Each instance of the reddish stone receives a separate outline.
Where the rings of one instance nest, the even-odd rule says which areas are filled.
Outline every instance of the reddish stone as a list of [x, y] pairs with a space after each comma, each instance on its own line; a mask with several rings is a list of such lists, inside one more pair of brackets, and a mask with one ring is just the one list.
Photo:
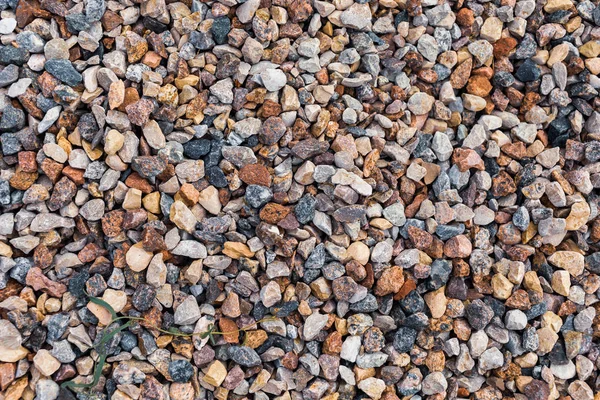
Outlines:
[[452, 162], [457, 165], [457, 166], [461, 172], [465, 172], [472, 168], [479, 170], [484, 170], [485, 168], [484, 163], [480, 156], [473, 150], [464, 148], [455, 148], [452, 157]]
[[141, 391], [140, 398], [143, 398], [145, 400], [165, 400], [166, 398], [163, 389], [163, 385], [154, 377], [148, 374], [141, 386]]
[[451, 84], [454, 89], [461, 89], [466, 85], [471, 74], [473, 63], [472, 59], [468, 57], [468, 59], [459, 64], [451, 74], [450, 79]]
[[475, 16], [472, 10], [471, 10], [467, 8], [461, 8], [456, 14], [456, 23], [460, 26], [468, 27], [472, 26], [475, 21]]
[[124, 218], [125, 212], [122, 210], [116, 210], [106, 213], [102, 218], [102, 229], [105, 235], [109, 237], [114, 237], [118, 235], [122, 232], [122, 226]]
[[300, 225], [296, 218], [294, 214], [290, 213], [287, 216], [277, 223], [277, 227], [278, 226], [284, 229], [289, 230], [297, 229]]
[[472, 249], [472, 245], [470, 241], [467, 236], [463, 235], [458, 235], [451, 238], [445, 243], [444, 248], [444, 253], [447, 257], [454, 258], [463, 258], [468, 257], [471, 253]]
[[408, 226], [408, 235], [413, 244], [415, 248], [423, 250], [429, 247], [433, 244], [433, 236], [427, 232], [415, 226]]
[[517, 40], [510, 36], [499, 39], [493, 44], [494, 48], [493, 53], [495, 58], [507, 57], [511, 53], [513, 49], [515, 49], [518, 43]]
[[550, 390], [549, 385], [545, 382], [541, 380], [533, 379], [530, 383], [526, 385], [523, 391], [524, 395], [530, 400], [545, 400], [550, 398]]
[[10, 178], [9, 183], [12, 188], [19, 190], [25, 190], [29, 189], [38, 178], [38, 172], [27, 172], [23, 171], [20, 167], [17, 167], [15, 174]]
[[50, 211], [55, 211], [67, 205], [72, 199], [75, 195], [77, 191], [77, 187], [74, 182], [65, 176], [55, 184], [52, 194], [50, 198], [47, 203], [48, 207]]
[[152, 252], [156, 252], [160, 251], [167, 250], [166, 244], [162, 235], [152, 227], [147, 227], [143, 229], [142, 237], [142, 241], [144, 250]]
[[277, 224], [285, 218], [291, 212], [290, 208], [281, 205], [276, 203], [268, 203], [260, 212], [260, 216], [261, 220], [271, 224]]
[[23, 107], [28, 113], [37, 118], [41, 120], [44, 116], [44, 112], [37, 106], [37, 94], [30, 86], [25, 92], [18, 97], [19, 101]]
[[111, 31], [118, 26], [122, 24], [124, 20], [123, 19], [119, 14], [114, 12], [114, 11], [107, 9], [101, 19], [102, 24], [104, 28], [104, 30], [109, 31]]
[[36, 160], [36, 153], [32, 151], [20, 151], [18, 154], [18, 159], [19, 167], [25, 172], [32, 173], [37, 172], [38, 166]]
[[415, 280], [411, 278], [407, 278], [404, 282], [404, 283], [400, 289], [394, 296], [394, 300], [401, 300], [406, 297], [409, 293], [416, 289], [416, 282]]
[[506, 307], [510, 308], [517, 309], [524, 311], [528, 310], [532, 306], [528, 295], [526, 291], [522, 289], [519, 289], [514, 292], [505, 302]]
[[517, 188], [515, 183], [512, 177], [508, 173], [504, 171], [500, 171], [498, 175], [492, 179], [492, 187], [490, 192], [494, 196], [498, 197], [502, 197], [510, 194], [516, 192]]
[[484, 76], [480, 75], [476, 75], [469, 78], [467, 86], [467, 92], [474, 95], [482, 97], [486, 97], [491, 91], [493, 87], [489, 81], [489, 79]]
[[313, 8], [310, 0], [292, 0], [287, 8], [289, 17], [292, 22], [297, 23], [305, 21], [311, 16], [313, 12]]
[[33, 258], [34, 266], [44, 269], [48, 267], [52, 264], [54, 255], [55, 255], [56, 251], [51, 251], [45, 244], [40, 244], [35, 248]]
[[43, 95], [46, 97], [52, 98], [53, 92], [56, 87], [61, 84], [60, 80], [59, 80], [52, 75], [46, 71], [45, 71], [37, 78], [37, 82], [41, 90]]
[[49, 12], [42, 9], [38, 1], [32, 0], [19, 0], [17, 4], [16, 13], [16, 17], [17, 23], [19, 28], [25, 28], [29, 24], [36, 18], [41, 18], [49, 20], [52, 18], [52, 14]]
[[53, 281], [44, 275], [42, 270], [37, 267], [33, 267], [28, 271], [26, 278], [26, 284], [32, 288], [37, 291], [42, 291], [49, 294], [51, 296], [60, 298], [67, 291], [67, 287], [63, 284], [58, 282]]
[[362, 264], [355, 260], [350, 260], [345, 266], [347, 274], [356, 281], [359, 282], [365, 279], [367, 275], [366, 270]]
[[117, 110], [122, 112], [126, 112], [126, 107], [130, 105], [135, 103], [140, 100], [139, 94], [137, 90], [135, 88], [131, 87], [126, 87], [125, 92], [124, 99], [122, 105], [121, 103], [117, 109]]
[[57, 162], [49, 158], [45, 158], [42, 162], [40, 167], [46, 176], [54, 183], [56, 183], [60, 177], [62, 172], [64, 168], [64, 165]]
[[15, 380], [16, 364], [14, 363], [0, 363], [0, 389], [4, 390]]
[[104, 253], [104, 250], [94, 243], [89, 243], [78, 253], [78, 257], [80, 261], [84, 263], [88, 263], [94, 261], [98, 257]]
[[84, 176], [85, 172], [84, 170], [72, 168], [71, 166], [67, 166], [62, 170], [62, 174], [66, 176], [70, 179], [77, 185], [83, 185], [85, 181], [85, 180]]
[[380, 277], [377, 281], [375, 292], [376, 296], [383, 296], [394, 293], [398, 293], [404, 284], [404, 278], [403, 271], [402, 267], [398, 266], [392, 266], [382, 272]]
[[275, 102], [271, 100], [266, 100], [263, 105], [262, 109], [262, 113], [261, 115], [263, 118], [267, 118], [273, 116], [277, 116], [281, 114], [282, 108], [280, 104]]
[[123, 222], [122, 228], [125, 230], [130, 229], [135, 229], [137, 228], [147, 221], [148, 214], [146, 210], [141, 208], [137, 209], [127, 210], [124, 217]]
[[281, 360], [282, 365], [286, 368], [293, 371], [298, 367], [298, 357], [296, 353], [292, 352], [287, 352]]
[[235, 322], [228, 318], [222, 317], [219, 321], [219, 327], [221, 332], [223, 332], [223, 337], [226, 342], [231, 344], [235, 344], [239, 342], [239, 333], [238, 328]]
[[[145, 98], [141, 98], [141, 99], [125, 107], [126, 112], [131, 122], [135, 125], [142, 126], [148, 122], [150, 115], [154, 109], [154, 103], [149, 99]], [[126, 99], [127, 97], [127, 91], [126, 93]]]
[[249, 164], [241, 168], [239, 172], [239, 178], [245, 183], [249, 185], [253, 184], [270, 187], [271, 185], [271, 176], [268, 170], [264, 165], [260, 164]]
[[526, 156], [527, 152], [526, 146], [523, 142], [517, 141], [519, 142], [510, 143], [506, 144], [501, 148], [503, 152], [512, 158], [518, 160], [520, 160]]
[[330, 333], [327, 337], [323, 343], [323, 352], [326, 354], [335, 355], [341, 353], [342, 343], [343, 339], [340, 333], [336, 331]]
[[147, 180], [143, 178], [136, 172], [132, 172], [125, 181], [125, 183], [128, 187], [138, 189], [144, 194], [148, 194], [153, 192], [153, 188], [151, 184]]

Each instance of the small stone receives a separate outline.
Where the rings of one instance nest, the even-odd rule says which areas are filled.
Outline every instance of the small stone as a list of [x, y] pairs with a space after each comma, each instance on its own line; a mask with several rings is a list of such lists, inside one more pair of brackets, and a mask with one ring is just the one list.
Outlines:
[[175, 310], [174, 316], [174, 320], [175, 324], [180, 325], [190, 325], [194, 323], [200, 319], [201, 313], [198, 304], [196, 300], [193, 296], [188, 296]]
[[61, 364], [57, 359], [52, 356], [48, 350], [40, 349], [33, 358], [33, 362], [35, 367], [39, 370], [42, 375], [46, 376], [50, 376], [60, 368]]

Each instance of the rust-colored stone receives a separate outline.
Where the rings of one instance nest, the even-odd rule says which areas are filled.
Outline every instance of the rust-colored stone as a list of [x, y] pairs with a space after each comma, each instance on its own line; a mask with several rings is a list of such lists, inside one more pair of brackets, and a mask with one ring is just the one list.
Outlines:
[[260, 164], [249, 164], [241, 168], [239, 172], [239, 178], [245, 183], [249, 185], [253, 184], [270, 187], [271, 185], [271, 176], [268, 170], [264, 165]]
[[492, 179], [492, 186], [491, 191], [492, 195], [500, 197], [508, 195], [512, 193], [516, 192], [516, 185], [512, 177], [508, 173], [504, 171], [500, 171], [498, 175]]
[[50, 296], [59, 298], [66, 292], [67, 288], [65, 285], [59, 282], [55, 282], [50, 279], [44, 275], [42, 270], [37, 267], [33, 267], [28, 271], [26, 278], [26, 284], [32, 288], [37, 291], [42, 291], [49, 294]]
[[38, 178], [38, 172], [27, 172], [23, 171], [20, 167], [17, 167], [14, 175], [10, 178], [9, 183], [12, 188], [19, 190], [25, 190], [29, 189]]
[[261, 210], [260, 215], [261, 220], [271, 224], [276, 224], [283, 220], [291, 211], [289, 207], [286, 207], [276, 203], [269, 203]]

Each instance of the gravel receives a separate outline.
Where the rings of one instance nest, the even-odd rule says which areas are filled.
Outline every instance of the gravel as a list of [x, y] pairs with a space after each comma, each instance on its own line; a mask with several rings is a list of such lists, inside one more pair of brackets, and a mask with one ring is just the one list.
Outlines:
[[[188, 399], [199, 398], [354, 399], [596, 399], [599, 391], [600, 196], [600, 79], [600, 9], [594, 2], [566, 0], [487, 2], [321, 0], [169, 2], [164, 0], [57, 2], [23, 0], [0, 2], [0, 397], [4, 399]], [[108, 341], [105, 333], [121, 325], [123, 329]]]

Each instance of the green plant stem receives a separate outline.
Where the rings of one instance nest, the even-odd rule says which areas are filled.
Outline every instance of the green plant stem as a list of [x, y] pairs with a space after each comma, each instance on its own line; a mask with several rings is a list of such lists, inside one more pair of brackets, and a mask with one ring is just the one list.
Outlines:
[[[107, 355], [103, 346], [108, 343], [116, 334], [130, 327], [134, 321], [146, 321], [145, 318], [130, 316], [118, 316], [110, 304], [101, 299], [94, 297], [88, 295], [90, 302], [101, 306], [110, 312], [112, 319], [102, 332], [102, 336], [96, 348], [100, 349], [98, 362], [95, 365], [94, 373], [92, 382], [87, 384], [79, 383], [75, 383], [73, 380], [62, 383], [60, 387], [67, 388], [91, 388], [97, 385], [102, 374], [102, 370], [106, 362]], [[186, 337], [201, 336], [202, 339], [208, 337], [213, 345], [215, 344], [214, 335], [221, 335], [245, 332], [254, 326], [267, 321], [274, 320], [276, 317], [270, 316], [261, 319], [251, 324], [229, 332], [213, 331], [214, 325], [210, 324], [207, 332], [196, 332], [192, 333], [176, 332], [162, 329], [150, 324], [146, 324], [149, 328], [168, 335], [179, 337]], [[108, 327], [114, 323], [122, 320], [128, 320], [124, 324], [112, 330], [108, 331]]]

